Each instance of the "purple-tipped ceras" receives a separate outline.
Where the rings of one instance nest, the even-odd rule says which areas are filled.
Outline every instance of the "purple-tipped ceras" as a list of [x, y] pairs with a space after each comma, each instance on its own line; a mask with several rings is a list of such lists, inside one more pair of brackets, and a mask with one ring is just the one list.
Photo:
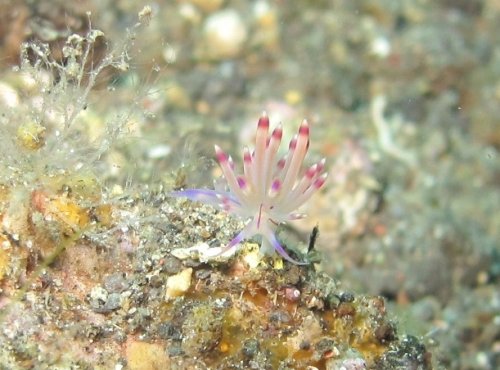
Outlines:
[[225, 211], [249, 220], [245, 227], [223, 249], [222, 253], [237, 245], [243, 240], [256, 235], [262, 235], [261, 252], [265, 254], [272, 254], [275, 250], [285, 259], [296, 264], [305, 264], [290, 257], [278, 240], [275, 234], [275, 230], [280, 223], [305, 217], [295, 211], [304, 203], [326, 182], [327, 174], [323, 172], [325, 165], [325, 158], [305, 170], [302, 166], [309, 146], [309, 125], [307, 121], [303, 120], [297, 133], [290, 142], [288, 152], [283, 158], [278, 159], [277, 154], [282, 138], [282, 127], [280, 123], [269, 135], [269, 119], [265, 112], [258, 121], [256, 133], [255, 146], [253, 152], [245, 146], [243, 154], [243, 174], [235, 174], [233, 160], [220, 147], [215, 146], [216, 155], [226, 181], [228, 190], [223, 191], [204, 189], [189, 189], [170, 193], [174, 196], [184, 197], [214, 205], [221, 208]]

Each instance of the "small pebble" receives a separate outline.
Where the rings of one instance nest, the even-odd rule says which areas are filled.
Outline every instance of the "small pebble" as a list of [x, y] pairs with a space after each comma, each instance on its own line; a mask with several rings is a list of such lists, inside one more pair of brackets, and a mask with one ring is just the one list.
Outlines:
[[168, 300], [177, 297], [182, 296], [189, 288], [191, 284], [191, 278], [193, 270], [192, 268], [188, 268], [175, 275], [169, 277], [166, 284], [166, 290], [165, 299]]
[[239, 14], [235, 10], [227, 9], [212, 14], [206, 19], [204, 27], [204, 48], [206, 55], [209, 59], [221, 60], [227, 58], [233, 58], [239, 55], [247, 38], [248, 33], [245, 25]]

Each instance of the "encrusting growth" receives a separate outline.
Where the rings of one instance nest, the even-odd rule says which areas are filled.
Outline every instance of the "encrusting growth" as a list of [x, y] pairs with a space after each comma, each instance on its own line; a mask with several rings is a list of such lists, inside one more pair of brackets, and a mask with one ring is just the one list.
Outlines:
[[303, 120], [297, 133], [290, 142], [288, 152], [283, 158], [277, 160], [277, 154], [282, 138], [282, 126], [279, 125], [269, 134], [269, 119], [265, 111], [257, 123], [255, 146], [253, 152], [245, 146], [243, 154], [243, 174], [238, 175], [235, 171], [234, 161], [219, 147], [215, 145], [215, 152], [229, 190], [224, 191], [205, 189], [188, 189], [170, 193], [176, 197], [184, 197], [216, 206], [227, 212], [250, 220], [244, 228], [223, 249], [221, 254], [236, 246], [243, 240], [256, 235], [262, 236], [261, 253], [270, 254], [276, 251], [287, 261], [297, 264], [307, 264], [291, 258], [276, 237], [275, 230], [280, 223], [301, 218], [305, 215], [295, 211], [302, 205], [326, 182], [327, 174], [323, 172], [325, 165], [325, 158], [303, 171], [303, 164], [309, 145], [309, 123]]

